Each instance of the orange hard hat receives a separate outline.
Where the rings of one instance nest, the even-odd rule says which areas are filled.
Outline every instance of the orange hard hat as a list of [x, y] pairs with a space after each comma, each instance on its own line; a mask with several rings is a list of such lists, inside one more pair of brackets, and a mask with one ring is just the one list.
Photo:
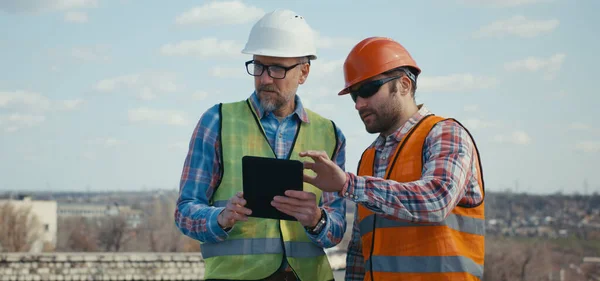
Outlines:
[[390, 38], [380, 37], [370, 37], [363, 40], [353, 47], [346, 59], [343, 66], [344, 70], [345, 84], [344, 89], [337, 94], [340, 95], [348, 94], [350, 87], [360, 82], [390, 70], [400, 67], [411, 67], [416, 77], [421, 71], [414, 60], [406, 49], [400, 44]]

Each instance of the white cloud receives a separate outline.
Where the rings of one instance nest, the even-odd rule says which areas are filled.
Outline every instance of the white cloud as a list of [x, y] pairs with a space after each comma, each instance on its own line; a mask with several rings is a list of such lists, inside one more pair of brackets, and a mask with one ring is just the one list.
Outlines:
[[0, 108], [25, 109], [39, 111], [43, 111], [51, 109], [52, 103], [48, 98], [38, 93], [19, 90], [11, 92], [0, 92]]
[[136, 85], [140, 79], [141, 74], [132, 74], [130, 75], [124, 75], [107, 79], [104, 79], [96, 83], [95, 87], [98, 91], [109, 92], [115, 91], [117, 88], [124, 87], [128, 88]]
[[520, 15], [518, 15], [509, 19], [496, 21], [488, 25], [482, 27], [475, 33], [475, 37], [501, 37], [507, 35], [513, 35], [526, 38], [534, 37], [545, 33], [549, 33], [555, 30], [560, 23], [558, 19], [544, 20], [532, 20]]
[[600, 133], [600, 129], [598, 129], [589, 124], [590, 123], [573, 122], [567, 126], [568, 130], [585, 132], [588, 133]]
[[83, 158], [89, 160], [96, 160], [97, 158], [97, 157], [96, 153], [89, 151], [85, 151], [87, 152], [83, 152], [82, 155]]
[[495, 87], [498, 83], [498, 79], [494, 77], [482, 76], [478, 76], [468, 73], [462, 74], [454, 74], [443, 76], [436, 76], [430, 77], [426, 76], [420, 77], [417, 83], [417, 91], [424, 92], [464, 92], [487, 89]]
[[495, 7], [514, 7], [534, 4], [548, 2], [553, 1], [551, 0], [461, 0], [459, 1], [465, 4], [478, 5], [479, 5]]
[[62, 11], [79, 8], [94, 8], [98, 6], [98, 0], [4, 0], [0, 2], [0, 9], [10, 13], [34, 13], [52, 11]]
[[168, 145], [168, 148], [172, 150], [180, 151], [184, 152], [188, 150], [189, 144], [189, 143], [182, 141], [178, 142], [175, 142]]
[[554, 79], [561, 68], [563, 64], [567, 54], [561, 53], [557, 53], [548, 58], [530, 57], [521, 60], [510, 62], [505, 64], [505, 70], [513, 72], [522, 71], [536, 72], [540, 71], [544, 72], [543, 78], [546, 80], [550, 80]]
[[154, 73], [131, 74], [119, 76], [98, 81], [94, 87], [97, 91], [104, 92], [129, 91], [136, 95], [139, 99], [146, 100], [152, 100], [156, 98], [161, 94], [172, 93], [182, 89], [184, 86], [179, 85], [175, 74], [163, 72], [152, 72]]
[[600, 152], [600, 141], [582, 141], [575, 144], [575, 149], [586, 153], [596, 153]]
[[464, 111], [469, 112], [475, 112], [479, 110], [479, 106], [477, 105], [466, 105], [463, 107]]
[[531, 143], [532, 141], [531, 137], [526, 133], [523, 131], [515, 131], [508, 135], [498, 135], [494, 137], [494, 141], [496, 142], [503, 143], [508, 143], [520, 145], [526, 145]]
[[45, 121], [46, 117], [42, 115], [29, 114], [25, 113], [12, 113], [4, 116], [0, 115], [0, 126], [4, 131], [8, 133], [17, 131], [23, 128], [27, 128], [32, 127], [41, 123]]
[[[311, 61], [311, 65], [309, 77], [316, 77], [320, 78], [325, 77], [330, 78], [327, 76], [333, 75], [337, 75], [343, 78], [343, 66], [344, 60], [340, 59], [338, 60], [319, 60]], [[340, 80], [340, 83], [343, 83], [343, 80]]]
[[475, 118], [469, 118], [471, 119], [467, 119], [463, 122], [466, 128], [470, 130], [476, 130], [493, 127], [496, 125], [494, 123]]
[[65, 14], [64, 19], [66, 22], [79, 23], [84, 23], [88, 22], [88, 16], [86, 12], [72, 11], [70, 11]]
[[239, 78], [247, 76], [249, 77], [243, 65], [240, 67], [223, 67], [219, 66], [213, 67], [210, 71], [210, 75], [214, 77], [223, 78]]
[[106, 62], [110, 61], [110, 57], [108, 54], [109, 47], [104, 45], [99, 45], [91, 47], [77, 47], [71, 49], [71, 56], [79, 60], [87, 62]]
[[67, 111], [79, 109], [85, 102], [83, 99], [72, 99], [70, 100], [64, 100], [59, 102], [60, 106], [61, 109]]
[[259, 8], [245, 5], [242, 1], [225, 1], [219, 2], [213, 1], [200, 6], [195, 7], [177, 16], [175, 22], [181, 25], [186, 25], [193, 24], [205, 26], [230, 25], [242, 24], [256, 21], [265, 14], [265, 11]]
[[360, 41], [354, 39], [345, 37], [337, 37], [323, 36], [318, 32], [314, 30], [315, 36], [315, 42], [317, 49], [348, 49], [348, 51], [356, 44]]
[[233, 58], [237, 56], [242, 56], [241, 51], [243, 47], [240, 43], [232, 40], [220, 40], [216, 38], [211, 37], [207, 38], [202, 38], [198, 40], [186, 40], [171, 44], [166, 44], [161, 47], [160, 51], [163, 55], [172, 56], [191, 56], [203, 59], [204, 58]]
[[551, 100], [549, 101], [556, 100], [560, 100], [570, 95], [565, 91], [558, 91], [560, 92], [552, 93], [548, 94], [546, 100]]
[[128, 113], [129, 121], [133, 123], [143, 122], [148, 123], [167, 125], [182, 126], [189, 125], [190, 121], [185, 112], [173, 110], [165, 110], [155, 109], [144, 107], [139, 107], [141, 108], [130, 109]]
[[192, 99], [196, 101], [201, 101], [207, 98], [208, 97], [208, 93], [204, 91], [199, 91], [192, 94]]
[[312, 61], [309, 75], [306, 83], [299, 88], [297, 92], [301, 92], [303, 96], [315, 98], [325, 98], [329, 97], [333, 98], [337, 98], [337, 93], [344, 87], [343, 68], [342, 70], [343, 60], [320, 60]]
[[592, 128], [590, 125], [582, 123], [576, 122], [575, 123], [571, 123], [569, 126], [570, 129], [577, 130], [585, 130], [583, 131], [591, 130]]
[[35, 126], [45, 121], [47, 112], [68, 111], [76, 110], [84, 103], [84, 99], [58, 100], [52, 100], [38, 93], [31, 92], [20, 90], [8, 92], [0, 92], [0, 109], [4, 112], [9, 112], [7, 114], [0, 116], [0, 128], [7, 132], [14, 132], [21, 129]]
[[89, 141], [89, 144], [94, 145], [102, 146], [107, 148], [111, 148], [119, 146], [125, 144], [125, 142], [120, 140], [113, 137], [108, 137], [104, 138], [100, 138], [94, 139]]

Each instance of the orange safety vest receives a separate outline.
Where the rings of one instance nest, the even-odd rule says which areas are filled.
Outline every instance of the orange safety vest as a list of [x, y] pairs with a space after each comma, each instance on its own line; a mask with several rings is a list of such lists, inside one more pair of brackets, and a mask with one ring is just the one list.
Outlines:
[[[423, 281], [456, 280], [479, 280], [483, 277], [484, 255], [484, 241], [485, 229], [483, 200], [478, 206], [456, 206], [444, 221], [439, 223], [419, 223], [402, 220], [391, 216], [376, 214], [358, 203], [358, 220], [362, 243], [362, 251], [365, 263], [365, 280], [416, 280]], [[386, 178], [400, 182], [409, 182], [419, 180], [422, 174], [423, 161], [422, 157], [425, 138], [435, 124], [446, 118], [430, 115], [425, 117], [409, 131], [401, 141], [386, 171]], [[369, 148], [363, 154], [359, 163], [358, 176], [374, 176], [375, 148]], [[482, 172], [477, 148], [475, 145], [478, 181], [482, 195], [484, 191]]]

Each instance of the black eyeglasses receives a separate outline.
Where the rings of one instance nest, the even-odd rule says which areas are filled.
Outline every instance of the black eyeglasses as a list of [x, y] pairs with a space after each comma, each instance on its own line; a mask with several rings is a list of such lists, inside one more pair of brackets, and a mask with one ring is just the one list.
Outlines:
[[356, 90], [355, 91], [351, 91], [350, 94], [354, 102], [356, 103], [358, 97], [364, 98], [368, 98], [372, 96], [377, 93], [382, 85], [393, 80], [400, 78], [402, 76], [393, 76], [395, 77], [390, 77], [384, 78], [377, 80], [370, 81], [363, 84]]
[[[306, 63], [304, 62], [298, 63], [288, 67], [277, 65], [267, 65], [251, 60], [245, 63], [246, 68], [249, 75], [254, 76], [261, 76], [266, 69], [270, 77], [276, 79], [284, 79], [288, 71], [294, 68], [299, 65]], [[310, 60], [308, 63], [310, 64]]]

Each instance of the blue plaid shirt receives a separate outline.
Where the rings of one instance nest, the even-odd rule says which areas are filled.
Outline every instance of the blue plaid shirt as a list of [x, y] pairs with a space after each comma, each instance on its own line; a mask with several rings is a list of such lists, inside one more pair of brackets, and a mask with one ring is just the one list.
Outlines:
[[[200, 119], [193, 133], [181, 176], [179, 196], [175, 213], [175, 222], [178, 228], [186, 235], [203, 242], [216, 243], [227, 239], [228, 235], [217, 223], [217, 216], [224, 207], [209, 206], [209, 201], [220, 179], [220, 163], [221, 159], [219, 137], [220, 126], [218, 104], [207, 110]], [[250, 97], [250, 102], [259, 116], [260, 120], [270, 144], [276, 153], [278, 158], [285, 158], [292, 147], [293, 142], [297, 128], [302, 122], [309, 122], [307, 114], [298, 96], [295, 97], [296, 107], [294, 112], [280, 121], [270, 112], [265, 112], [260, 105], [257, 94], [253, 93]], [[307, 232], [308, 237], [316, 244], [324, 248], [329, 248], [335, 246], [342, 240], [346, 227], [345, 213], [346, 207], [344, 199], [336, 193], [323, 192], [320, 207], [324, 209], [327, 216], [327, 223], [322, 231], [317, 235], [312, 235]], [[340, 129], [336, 127], [338, 136], [338, 149], [334, 156], [335, 161], [339, 167], [345, 170], [345, 138]]]

